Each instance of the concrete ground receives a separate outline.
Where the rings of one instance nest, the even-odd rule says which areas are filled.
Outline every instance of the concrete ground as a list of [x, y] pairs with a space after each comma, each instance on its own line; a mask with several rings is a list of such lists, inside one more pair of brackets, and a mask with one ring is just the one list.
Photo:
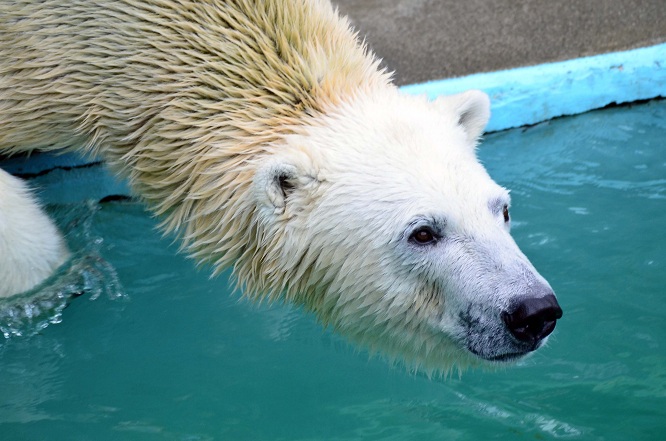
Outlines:
[[396, 82], [400, 85], [563, 60], [602, 53], [626, 50], [666, 42], [666, 0], [374, 0], [332, 0], [342, 13], [350, 18], [351, 22], [389, 69], [395, 71]]

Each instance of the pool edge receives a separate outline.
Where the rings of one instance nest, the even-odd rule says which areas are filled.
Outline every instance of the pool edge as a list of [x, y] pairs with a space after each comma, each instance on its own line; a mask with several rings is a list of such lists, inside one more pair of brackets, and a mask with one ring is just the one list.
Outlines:
[[666, 97], [666, 43], [624, 51], [602, 54], [556, 62], [496, 71], [403, 86], [400, 90], [412, 94], [424, 94], [432, 99], [438, 96], [456, 93], [471, 89], [479, 89], [489, 94], [492, 105], [492, 117], [485, 131], [492, 132], [534, 124], [562, 116], [573, 115], [604, 107], [613, 103], [619, 104], [662, 97]]

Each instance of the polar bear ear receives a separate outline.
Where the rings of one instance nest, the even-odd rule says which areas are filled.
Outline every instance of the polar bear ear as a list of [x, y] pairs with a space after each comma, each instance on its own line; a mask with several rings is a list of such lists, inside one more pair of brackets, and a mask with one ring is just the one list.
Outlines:
[[255, 197], [259, 211], [266, 216], [278, 216], [284, 214], [288, 207], [292, 194], [305, 190], [316, 180], [310, 163], [306, 158], [298, 157], [273, 157], [258, 167], [253, 184]]
[[469, 141], [474, 142], [480, 137], [490, 118], [490, 100], [487, 94], [479, 90], [470, 90], [459, 94], [439, 97], [435, 100], [435, 104], [440, 110], [453, 115], [457, 118], [457, 123], [465, 130]]

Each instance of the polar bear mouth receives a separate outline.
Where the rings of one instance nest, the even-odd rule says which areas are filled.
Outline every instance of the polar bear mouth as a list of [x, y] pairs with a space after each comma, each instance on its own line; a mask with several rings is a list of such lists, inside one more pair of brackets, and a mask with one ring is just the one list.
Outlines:
[[502, 362], [513, 362], [518, 360], [529, 353], [530, 352], [526, 352], [524, 353], [509, 353], [496, 356], [488, 358], [487, 360], [491, 361]]
[[541, 344], [537, 344], [535, 348], [519, 351], [502, 353], [493, 355], [485, 354], [476, 350], [472, 346], [468, 346], [468, 350], [475, 355], [485, 360], [493, 362], [508, 363], [515, 362], [526, 356], [541, 347]]

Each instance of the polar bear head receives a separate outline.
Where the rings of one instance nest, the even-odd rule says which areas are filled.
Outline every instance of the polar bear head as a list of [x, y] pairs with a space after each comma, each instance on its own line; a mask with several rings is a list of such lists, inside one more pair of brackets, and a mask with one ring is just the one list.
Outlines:
[[237, 273], [251, 292], [263, 292], [305, 306], [324, 323], [372, 350], [429, 370], [445, 371], [455, 365], [461, 366], [516, 360], [542, 346], [562, 313], [551, 288], [510, 237], [509, 192], [494, 182], [476, 158], [475, 147], [489, 117], [489, 98], [482, 92], [472, 91], [427, 102], [425, 98], [406, 96], [394, 90], [351, 100], [316, 118], [306, 129], [288, 136], [258, 166], [254, 181], [257, 242], [253, 260], [237, 264]]

